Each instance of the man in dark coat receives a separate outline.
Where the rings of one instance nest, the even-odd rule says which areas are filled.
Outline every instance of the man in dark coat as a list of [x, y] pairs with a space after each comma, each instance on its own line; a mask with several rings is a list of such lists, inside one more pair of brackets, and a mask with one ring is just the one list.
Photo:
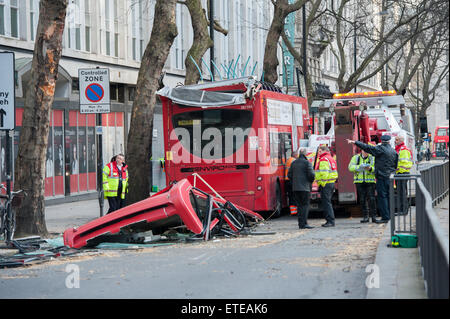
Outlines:
[[375, 173], [376, 179], [377, 201], [381, 216], [381, 220], [375, 221], [378, 223], [386, 223], [390, 220], [389, 197], [389, 185], [390, 181], [389, 178], [391, 173], [395, 173], [398, 165], [398, 153], [393, 149], [389, 143], [391, 136], [387, 135], [383, 135], [381, 138], [382, 143], [376, 146], [369, 145], [358, 141], [346, 140], [350, 143], [352, 143], [366, 152], [374, 156], [375, 156]]
[[299, 150], [299, 157], [292, 164], [288, 172], [288, 177], [291, 182], [292, 191], [297, 206], [298, 216], [298, 223], [299, 229], [310, 229], [314, 227], [307, 225], [307, 220], [309, 211], [311, 187], [315, 177], [315, 175], [311, 164], [306, 157], [306, 149], [303, 148]]

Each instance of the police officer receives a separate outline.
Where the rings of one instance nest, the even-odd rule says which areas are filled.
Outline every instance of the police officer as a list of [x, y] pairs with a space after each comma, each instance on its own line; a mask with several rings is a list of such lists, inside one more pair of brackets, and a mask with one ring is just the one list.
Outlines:
[[361, 149], [361, 153], [353, 156], [349, 164], [348, 168], [350, 172], [354, 173], [354, 183], [357, 189], [358, 198], [362, 207], [363, 215], [362, 223], [369, 222], [369, 211], [372, 222], [376, 222], [375, 188], [375, 158]]
[[[395, 149], [398, 155], [398, 163], [396, 171], [396, 174], [404, 175], [405, 174], [410, 174], [410, 170], [413, 165], [413, 162], [411, 150], [408, 149], [404, 143], [404, 136], [395, 136]], [[399, 203], [398, 212], [401, 215], [406, 215], [408, 210], [407, 199], [407, 180], [398, 179], [396, 181], [396, 185]]]
[[324, 216], [327, 222], [321, 226], [323, 227], [335, 227], [335, 219], [333, 207], [331, 201], [335, 183], [338, 177], [337, 166], [336, 162], [330, 153], [329, 148], [325, 145], [321, 145], [318, 149], [318, 159], [315, 168], [315, 179], [319, 187], [320, 192], [321, 196], [321, 202], [322, 208], [324, 212]]
[[103, 169], [103, 183], [104, 197], [108, 199], [109, 207], [108, 214], [125, 206], [125, 197], [128, 187], [128, 175], [127, 166], [125, 163], [125, 158], [123, 154], [118, 154], [112, 158], [111, 162], [106, 165]]

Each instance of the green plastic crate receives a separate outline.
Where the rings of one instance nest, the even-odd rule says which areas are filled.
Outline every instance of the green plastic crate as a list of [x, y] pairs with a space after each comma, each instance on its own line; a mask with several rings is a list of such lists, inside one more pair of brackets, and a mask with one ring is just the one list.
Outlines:
[[399, 234], [392, 236], [391, 240], [392, 244], [393, 247], [412, 248], [416, 248], [417, 246], [417, 240], [418, 240], [416, 235], [408, 234]]

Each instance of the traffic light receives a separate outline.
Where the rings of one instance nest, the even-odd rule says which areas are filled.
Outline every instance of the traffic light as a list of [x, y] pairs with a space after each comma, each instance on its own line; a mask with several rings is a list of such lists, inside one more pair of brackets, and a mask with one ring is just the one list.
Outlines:
[[419, 119], [420, 127], [420, 131], [421, 133], [425, 133], [425, 135], [428, 131], [427, 123], [427, 119], [426, 117], [422, 117]]

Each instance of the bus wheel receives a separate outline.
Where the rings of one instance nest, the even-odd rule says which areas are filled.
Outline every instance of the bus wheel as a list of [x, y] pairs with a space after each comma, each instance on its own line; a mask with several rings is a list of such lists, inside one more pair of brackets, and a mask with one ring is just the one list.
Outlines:
[[280, 217], [282, 212], [282, 199], [281, 188], [279, 182], [277, 182], [276, 189], [276, 193], [275, 191], [276, 197], [276, 203], [273, 215], [273, 217]]

